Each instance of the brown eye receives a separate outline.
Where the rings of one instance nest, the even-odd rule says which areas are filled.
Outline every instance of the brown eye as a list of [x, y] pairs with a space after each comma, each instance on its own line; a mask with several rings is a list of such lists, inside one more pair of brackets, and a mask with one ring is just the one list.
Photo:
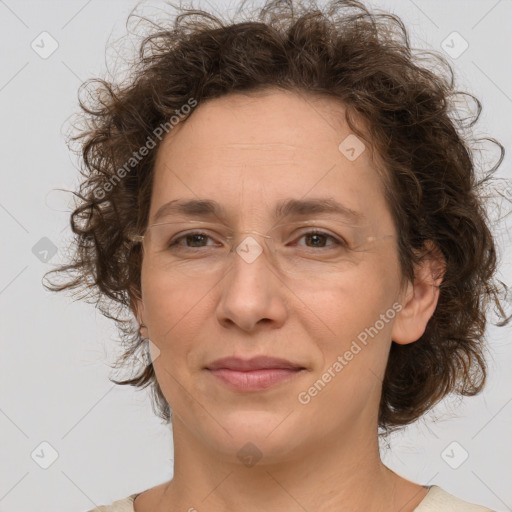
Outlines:
[[[345, 246], [346, 243], [334, 236], [324, 232], [315, 230], [316, 231], [310, 231], [302, 234], [299, 240], [304, 238], [306, 241], [306, 246], [309, 248], [322, 248], [336, 246]], [[327, 240], [331, 240], [333, 243], [326, 245]]]
[[[208, 241], [208, 239], [213, 240], [209, 235], [203, 232], [198, 231], [196, 232], [190, 232], [175, 238], [171, 240], [168, 244], [169, 248], [177, 247], [182, 248], [195, 248], [205, 247], [209, 246], [202, 243]], [[181, 243], [181, 241], [185, 241], [185, 245]], [[190, 243], [192, 245], [187, 245]]]

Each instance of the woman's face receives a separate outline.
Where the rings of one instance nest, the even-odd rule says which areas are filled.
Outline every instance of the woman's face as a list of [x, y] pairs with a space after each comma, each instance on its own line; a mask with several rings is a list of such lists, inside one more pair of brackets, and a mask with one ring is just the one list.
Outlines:
[[[158, 150], [151, 204], [149, 225], [155, 222], [155, 213], [170, 200], [215, 200], [224, 210], [223, 224], [218, 217], [196, 215], [192, 217], [170, 212], [157, 222], [194, 221], [178, 232], [195, 227], [207, 232], [207, 237], [185, 237], [170, 253], [145, 254], [142, 269], [142, 301], [138, 305], [139, 318], [148, 327], [145, 333], [160, 351], [153, 364], [160, 387], [172, 409], [173, 421], [205, 447], [230, 460], [252, 443], [267, 460], [291, 458], [350, 432], [375, 434], [382, 381], [402, 296], [395, 227], [370, 152], [352, 135], [344, 120], [342, 107], [332, 100], [277, 91], [262, 95], [229, 95], [200, 105], [187, 121], [174, 127]], [[280, 373], [288, 377], [264, 389], [231, 387], [209, 368], [215, 360], [227, 357], [250, 358], [263, 355], [287, 360], [305, 370]], [[225, 253], [225, 229], [267, 232], [275, 225], [300, 221], [299, 228], [272, 231], [274, 244], [282, 241], [277, 261], [260, 235], [239, 234], [237, 247], [253, 253], [254, 259], [243, 258], [243, 252]], [[357, 213], [353, 218], [342, 213], [292, 209], [286, 217], [274, 217], [276, 203], [293, 199], [302, 201], [329, 199]], [[321, 230], [326, 237], [304, 236], [309, 225]], [[349, 247], [334, 245], [330, 235], [347, 242]], [[220, 253], [230, 265], [219, 268]]]

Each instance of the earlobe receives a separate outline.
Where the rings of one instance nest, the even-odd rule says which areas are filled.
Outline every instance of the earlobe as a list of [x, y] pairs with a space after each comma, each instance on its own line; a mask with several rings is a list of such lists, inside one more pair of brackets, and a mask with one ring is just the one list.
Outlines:
[[392, 340], [399, 344], [407, 344], [417, 341], [424, 333], [428, 322], [434, 313], [439, 299], [440, 287], [445, 272], [445, 261], [440, 250], [429, 240], [425, 245], [427, 251], [415, 269], [414, 283], [408, 282], [406, 290], [403, 295], [402, 309], [396, 318], [392, 331]]

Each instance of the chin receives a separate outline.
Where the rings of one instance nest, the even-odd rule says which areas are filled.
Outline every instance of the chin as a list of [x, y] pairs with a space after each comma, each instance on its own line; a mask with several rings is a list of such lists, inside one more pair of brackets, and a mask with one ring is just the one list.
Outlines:
[[209, 433], [203, 432], [204, 439], [210, 437], [210, 443], [213, 449], [228, 461], [241, 463], [251, 467], [250, 462], [246, 464], [246, 460], [257, 461], [258, 464], [270, 464], [283, 461], [296, 455], [296, 450], [304, 441], [304, 429], [300, 430], [296, 418], [292, 418], [293, 414], [287, 417], [287, 413], [271, 414], [265, 411], [234, 411], [226, 416], [213, 415], [224, 428], [220, 427]]

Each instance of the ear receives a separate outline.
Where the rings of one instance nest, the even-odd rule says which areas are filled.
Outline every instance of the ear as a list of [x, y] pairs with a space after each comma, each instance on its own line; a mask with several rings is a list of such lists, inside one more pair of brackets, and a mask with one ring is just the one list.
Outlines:
[[140, 333], [143, 338], [149, 338], [148, 330], [144, 320], [144, 304], [142, 298], [137, 297], [132, 295], [130, 301], [130, 307], [140, 327]]
[[408, 344], [418, 340], [424, 333], [428, 322], [434, 313], [439, 297], [439, 287], [443, 279], [446, 267], [445, 261], [441, 252], [430, 240], [425, 243], [426, 250], [420, 262], [415, 268], [414, 282], [409, 281], [402, 295], [402, 308], [396, 317], [392, 331], [392, 341], [399, 344]]

